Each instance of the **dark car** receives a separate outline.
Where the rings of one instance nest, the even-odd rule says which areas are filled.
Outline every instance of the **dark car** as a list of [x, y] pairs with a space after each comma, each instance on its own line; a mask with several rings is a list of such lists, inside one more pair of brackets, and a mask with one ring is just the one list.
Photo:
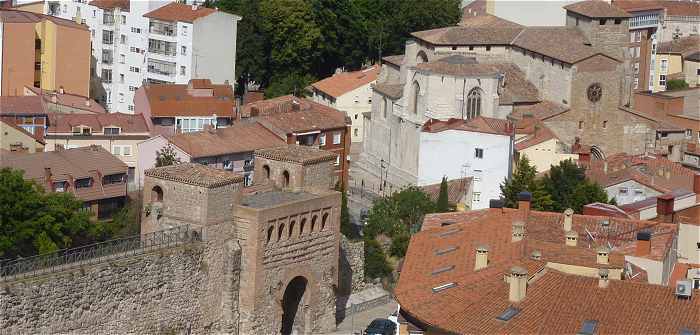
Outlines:
[[376, 319], [372, 321], [366, 329], [364, 333], [366, 335], [394, 335], [396, 328], [395, 323], [387, 319], [383, 319], [379, 318], [381, 319]]

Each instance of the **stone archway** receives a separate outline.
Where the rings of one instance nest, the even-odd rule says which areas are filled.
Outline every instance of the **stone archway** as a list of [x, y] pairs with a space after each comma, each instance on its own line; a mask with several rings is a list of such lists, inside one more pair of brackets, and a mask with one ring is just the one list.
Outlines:
[[590, 151], [591, 149], [591, 155], [594, 159], [601, 160], [605, 160], [605, 154], [601, 148], [595, 145], [592, 145]]
[[306, 278], [302, 276], [297, 276], [290, 281], [285, 290], [282, 301], [282, 320], [280, 332], [283, 335], [300, 334], [304, 334], [307, 326], [310, 328], [311, 325], [306, 325], [307, 319], [305, 312], [307, 312], [304, 306], [309, 303], [308, 282]]

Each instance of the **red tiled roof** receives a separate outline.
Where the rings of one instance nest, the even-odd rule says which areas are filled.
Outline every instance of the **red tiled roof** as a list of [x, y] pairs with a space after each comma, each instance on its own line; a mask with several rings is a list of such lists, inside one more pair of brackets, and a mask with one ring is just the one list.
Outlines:
[[0, 8], [0, 22], [13, 23], [35, 23], [45, 21], [50, 21], [58, 25], [83, 30], [90, 30], [86, 25], [79, 24], [74, 21], [60, 18], [54, 16], [34, 13], [32, 12], [4, 8]]
[[[515, 148], [518, 151], [524, 150], [528, 148], [539, 144], [552, 139], [557, 139], [557, 137], [543, 122], [536, 121], [536, 124], [531, 126], [531, 131], [524, 137], [516, 141]], [[533, 118], [525, 118], [527, 119], [522, 119], [516, 123], [516, 132], [518, 132], [518, 123], [527, 123], [532, 122], [529, 120], [537, 120]]]
[[[579, 232], [578, 247], [565, 246], [562, 214], [532, 211], [526, 216], [523, 211], [505, 208], [456, 213], [431, 214], [425, 217], [422, 231], [412, 236], [395, 293], [403, 312], [434, 331], [465, 334], [499, 334], [503, 333], [526, 334], [540, 333], [565, 334], [579, 331], [584, 320], [598, 320], [597, 334], [644, 333], [672, 333], [683, 327], [700, 328], [700, 300], [680, 300], [673, 293], [673, 288], [611, 279], [607, 288], [599, 288], [597, 279], [558, 272], [545, 266], [548, 262], [583, 266], [594, 269], [610, 267], [620, 269], [624, 266], [623, 252], [627, 254], [627, 246], [634, 246], [636, 232], [645, 229], [652, 231], [652, 258], [656, 260], [657, 248], [664, 254], [669, 248], [675, 226], [637, 220], [611, 219], [604, 217], [573, 215], [573, 230]], [[509, 284], [503, 280], [514, 264], [526, 268], [529, 280], [525, 300], [514, 304], [508, 301]], [[475, 251], [478, 246], [487, 246], [489, 263], [486, 268], [474, 271]], [[596, 246], [609, 244], [613, 246], [608, 265], [597, 264]], [[512, 242], [512, 224], [519, 221], [524, 223], [525, 231], [524, 240]], [[520, 309], [520, 313], [507, 322], [495, 319], [511, 305]], [[654, 301], [660, 309], [638, 308], [646, 305], [646, 301]], [[454, 287], [435, 292], [433, 288], [453, 282]], [[529, 255], [538, 250], [542, 258], [534, 259]], [[609, 225], [604, 226], [599, 223], [608, 220]]]
[[564, 6], [566, 10], [592, 18], [626, 18], [632, 16], [621, 8], [608, 2], [600, 0], [587, 0]]
[[677, 40], [674, 40], [667, 42], [660, 43], [657, 49], [657, 53], [666, 53], [681, 54], [684, 58], [700, 51], [700, 36], [696, 35], [692, 35], [690, 36], [682, 37]]
[[563, 105], [553, 102], [545, 100], [534, 104], [524, 105], [520, 105], [514, 106], [513, 114], [512, 112], [511, 115], [519, 119], [529, 116], [543, 121], [554, 116], [565, 112], [569, 110], [569, 108]]
[[386, 56], [382, 58], [383, 62], [387, 63], [392, 64], [399, 67], [403, 64], [404, 55], [403, 54], [401, 55], [396, 55]]
[[[219, 117], [234, 117], [235, 109], [235, 105], [234, 94], [232, 86], [223, 84], [210, 85], [212, 88], [192, 88], [187, 84], [147, 84], [138, 89], [144, 89], [150, 108], [152, 117], [198, 116], [212, 116], [215, 114]], [[195, 94], [194, 90], [208, 91], [201, 94]], [[201, 83], [195, 80], [194, 84], [199, 86]]]
[[172, 143], [190, 155], [194, 158], [207, 157], [229, 154], [252, 152], [257, 149], [280, 146], [287, 142], [257, 123], [244, 124], [237, 123], [232, 126], [225, 128], [221, 128], [214, 130], [207, 130], [199, 132], [185, 133], [174, 136], [169, 139]]
[[109, 10], [119, 8], [123, 11], [130, 12], [130, 0], [94, 0], [89, 3], [89, 5], [94, 6], [100, 8], [104, 10]]
[[257, 119], [259, 123], [279, 136], [285, 136], [292, 133], [297, 133], [321, 130], [325, 130], [345, 128], [349, 123], [344, 113], [333, 108], [319, 104], [304, 98], [299, 98], [291, 96], [284, 96], [278, 98], [266, 100], [250, 104], [244, 107], [244, 113], [255, 115], [260, 115]]
[[120, 135], [141, 134], [148, 134], [149, 130], [142, 114], [106, 113], [108, 114], [57, 114], [51, 118], [51, 125], [48, 129], [47, 134], [56, 133], [71, 133], [74, 126], [89, 126], [92, 130], [93, 134], [102, 132], [104, 127], [116, 127], [121, 128]]
[[495, 26], [509, 28], [522, 28], [523, 26], [514, 22], [489, 14], [481, 14], [483, 15], [471, 16], [464, 16], [458, 24], [459, 26], [476, 28], [477, 27], [493, 27]]
[[0, 115], [37, 115], [46, 114], [44, 102], [41, 97], [37, 96], [0, 96]]
[[422, 130], [424, 132], [435, 133], [450, 130], [457, 130], [493, 134], [497, 135], [510, 136], [513, 131], [512, 124], [507, 120], [497, 119], [480, 116], [469, 120], [455, 119], [451, 119], [444, 121], [434, 119], [430, 119], [423, 125]]
[[629, 12], [659, 9], [665, 10], [667, 16], [700, 16], [700, 3], [694, 1], [680, 0], [614, 0], [613, 3], [619, 7]]
[[87, 97], [68, 93], [59, 93], [55, 91], [44, 90], [40, 88], [25, 86], [25, 88], [31, 91], [35, 95], [42, 96], [46, 103], [53, 103], [52, 100], [54, 96], [56, 100], [56, 104], [82, 110], [93, 113], [99, 113], [103, 114], [108, 112], [101, 105], [94, 100]]
[[164, 21], [172, 21], [192, 23], [199, 18], [207, 16], [217, 11], [218, 10], [201, 6], [196, 6], [173, 2], [154, 10], [143, 15], [144, 17], [156, 19]]
[[369, 68], [351, 72], [341, 72], [312, 84], [312, 87], [326, 94], [336, 98], [357, 88], [375, 81], [380, 71], [380, 66], [374, 65]]
[[614, 185], [629, 180], [633, 180], [639, 183], [650, 187], [662, 193], [692, 189], [693, 179], [695, 172], [678, 163], [664, 158], [641, 155], [633, 156], [622, 154], [611, 157], [604, 161], [591, 161], [586, 171], [586, 176], [604, 187]]

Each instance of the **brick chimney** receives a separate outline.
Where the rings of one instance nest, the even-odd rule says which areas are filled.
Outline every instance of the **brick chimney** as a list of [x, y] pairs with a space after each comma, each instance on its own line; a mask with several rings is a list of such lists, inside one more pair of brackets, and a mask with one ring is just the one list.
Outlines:
[[565, 242], [566, 246], [570, 246], [574, 247], [577, 246], [578, 233], [576, 231], [570, 230], [566, 232], [565, 237]]
[[638, 231], [636, 237], [636, 245], [635, 256], [639, 257], [643, 257], [649, 255], [651, 251], [651, 241], [650, 243], [651, 236], [651, 232], [647, 231]]
[[571, 231], [572, 230], [573, 216], [574, 212], [572, 208], [567, 208], [564, 212], [563, 224], [563, 228], [565, 232]]
[[518, 202], [518, 208], [521, 212], [523, 220], [527, 219], [529, 215], [529, 213], [531, 205], [532, 194], [529, 192], [521, 192], [517, 194]]
[[609, 255], [610, 251], [607, 247], [603, 246], [602, 246], [597, 249], [597, 264], [601, 264], [605, 265], [609, 264]]
[[657, 198], [657, 217], [656, 221], [663, 222], [673, 222], [674, 204], [674, 196], [670, 192], [666, 194], [660, 195]]
[[600, 288], [607, 288], [609, 284], [609, 271], [610, 270], [602, 268], [604, 269], [599, 269], [599, 274], [598, 272], [599, 277], [598, 286]]
[[700, 194], [700, 173], [696, 173], [694, 176], [693, 183], [693, 189], [694, 193], [699, 194]]
[[526, 296], [527, 282], [528, 278], [527, 270], [519, 266], [515, 266], [511, 268], [509, 284], [509, 301], [515, 303], [521, 302]]
[[474, 269], [476, 271], [487, 267], [488, 265], [488, 254], [489, 250], [487, 245], [481, 245], [476, 248], [475, 266]]

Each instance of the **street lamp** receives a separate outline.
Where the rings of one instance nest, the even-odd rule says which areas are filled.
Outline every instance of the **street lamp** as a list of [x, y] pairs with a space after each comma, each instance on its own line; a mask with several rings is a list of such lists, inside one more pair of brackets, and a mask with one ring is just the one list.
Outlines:
[[[380, 181], [379, 190], [383, 192], [384, 192], [384, 177], [383, 179], [384, 174], [383, 172], [386, 167], [384, 159], [382, 158], [380, 161]], [[388, 170], [387, 172], [387, 178], [388, 176]]]

